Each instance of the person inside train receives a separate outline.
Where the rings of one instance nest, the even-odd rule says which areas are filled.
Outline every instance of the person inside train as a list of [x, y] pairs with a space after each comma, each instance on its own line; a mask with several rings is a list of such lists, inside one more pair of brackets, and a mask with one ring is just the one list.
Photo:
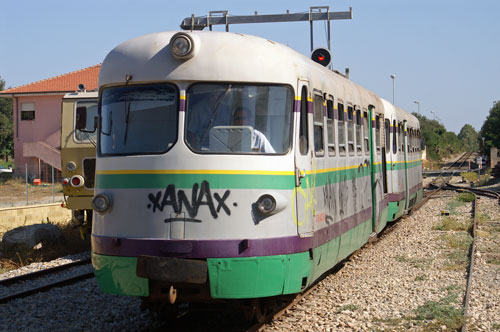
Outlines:
[[[257, 151], [268, 153], [275, 153], [274, 149], [266, 137], [263, 133], [253, 128], [252, 150]], [[242, 107], [238, 107], [233, 114], [233, 124], [237, 126], [252, 126], [250, 119], [250, 111], [246, 108]]]

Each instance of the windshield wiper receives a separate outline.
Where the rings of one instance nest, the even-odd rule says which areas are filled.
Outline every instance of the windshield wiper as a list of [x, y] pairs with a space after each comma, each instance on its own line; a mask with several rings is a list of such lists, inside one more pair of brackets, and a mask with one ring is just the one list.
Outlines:
[[125, 145], [126, 143], [128, 130], [128, 126], [130, 113], [130, 107], [131, 103], [129, 101], [128, 103], [126, 115], [125, 124], [124, 142], [123, 144]]

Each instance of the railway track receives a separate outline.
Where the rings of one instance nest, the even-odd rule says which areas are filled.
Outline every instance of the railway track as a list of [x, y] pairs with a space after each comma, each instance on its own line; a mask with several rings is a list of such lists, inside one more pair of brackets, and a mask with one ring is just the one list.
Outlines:
[[[93, 277], [95, 273], [86, 271], [76, 273], [68, 277], [59, 278], [20, 290], [14, 291], [7, 291], [8, 294], [0, 297], [0, 304], [6, 303], [12, 300], [29, 296], [42, 292], [43, 292], [55, 287], [59, 287], [72, 284], [73, 283]], [[32, 281], [36, 279], [53, 276], [57, 273], [71, 269], [79, 266], [90, 265], [91, 261], [89, 257], [88, 259], [83, 259], [69, 263], [60, 265], [50, 268], [21, 275], [6, 279], [0, 280], [0, 286], [8, 287]]]

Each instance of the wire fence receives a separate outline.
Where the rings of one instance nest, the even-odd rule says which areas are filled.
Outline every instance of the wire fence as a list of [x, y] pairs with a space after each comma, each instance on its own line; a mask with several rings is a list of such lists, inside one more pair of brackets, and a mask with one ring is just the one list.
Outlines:
[[6, 207], [23, 205], [44, 204], [60, 202], [64, 200], [61, 183], [62, 179], [60, 171], [48, 164], [41, 162], [37, 165], [31, 165], [27, 164], [17, 167], [10, 172], [5, 172], [0, 173], [0, 207]]

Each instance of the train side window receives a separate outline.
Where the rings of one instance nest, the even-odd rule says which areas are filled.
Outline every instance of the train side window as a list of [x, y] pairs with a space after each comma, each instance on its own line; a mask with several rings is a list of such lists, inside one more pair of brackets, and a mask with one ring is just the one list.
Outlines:
[[324, 104], [322, 96], [315, 95], [314, 98], [313, 122], [314, 124], [314, 142], [315, 156], [324, 156]]
[[397, 145], [398, 147], [397, 140], [397, 124], [395, 120], [393, 120], [393, 129], [392, 127], [393, 140], [392, 145], [393, 143], [393, 154], [397, 154]]
[[369, 154], [370, 149], [369, 144], [369, 119], [368, 114], [365, 110], [363, 113], [363, 133], [364, 139], [363, 139], [365, 147], [365, 153], [368, 154]]
[[307, 155], [308, 151], [308, 112], [307, 93], [307, 89], [305, 86], [302, 88], [301, 97], [300, 122], [299, 133], [299, 150], [302, 155]]
[[403, 151], [404, 146], [403, 145], [403, 136], [404, 134], [403, 125], [400, 121], [398, 124], [398, 147], [399, 153], [402, 153]]
[[328, 100], [327, 103], [327, 124], [328, 148], [328, 152], [329, 156], [334, 156], [335, 154], [335, 134], [334, 115], [333, 100]]
[[386, 153], [389, 153], [390, 151], [390, 142], [391, 144], [390, 137], [390, 121], [389, 119], [385, 119], [384, 123], [385, 137], [385, 145]]
[[354, 154], [354, 121], [353, 116], [354, 116], [353, 112], [353, 108], [352, 106], [348, 106], [347, 119], [347, 130], [348, 148], [349, 154]]
[[356, 143], [357, 153], [359, 156], [362, 152], [362, 140], [361, 135], [362, 130], [361, 126], [362, 122], [361, 115], [361, 111], [358, 109], [357, 108], [355, 112], [356, 120], [355, 118], [356, 128]]
[[415, 152], [414, 131], [412, 127], [410, 130], [410, 148], [412, 153]]
[[338, 136], [339, 152], [342, 156], [346, 154], [346, 144], [345, 140], [346, 138], [345, 117], [344, 106], [342, 103], [338, 103]]
[[411, 129], [408, 129], [406, 132], [407, 136], [406, 137], [406, 144], [408, 153], [412, 152], [411, 151], [410, 143], [411, 139]]
[[377, 154], [380, 154], [381, 150], [381, 141], [380, 137], [381, 133], [380, 131], [381, 127], [380, 122], [380, 116], [378, 115], [377, 114], [375, 119], [376, 139], [375, 137], [376, 148]]

